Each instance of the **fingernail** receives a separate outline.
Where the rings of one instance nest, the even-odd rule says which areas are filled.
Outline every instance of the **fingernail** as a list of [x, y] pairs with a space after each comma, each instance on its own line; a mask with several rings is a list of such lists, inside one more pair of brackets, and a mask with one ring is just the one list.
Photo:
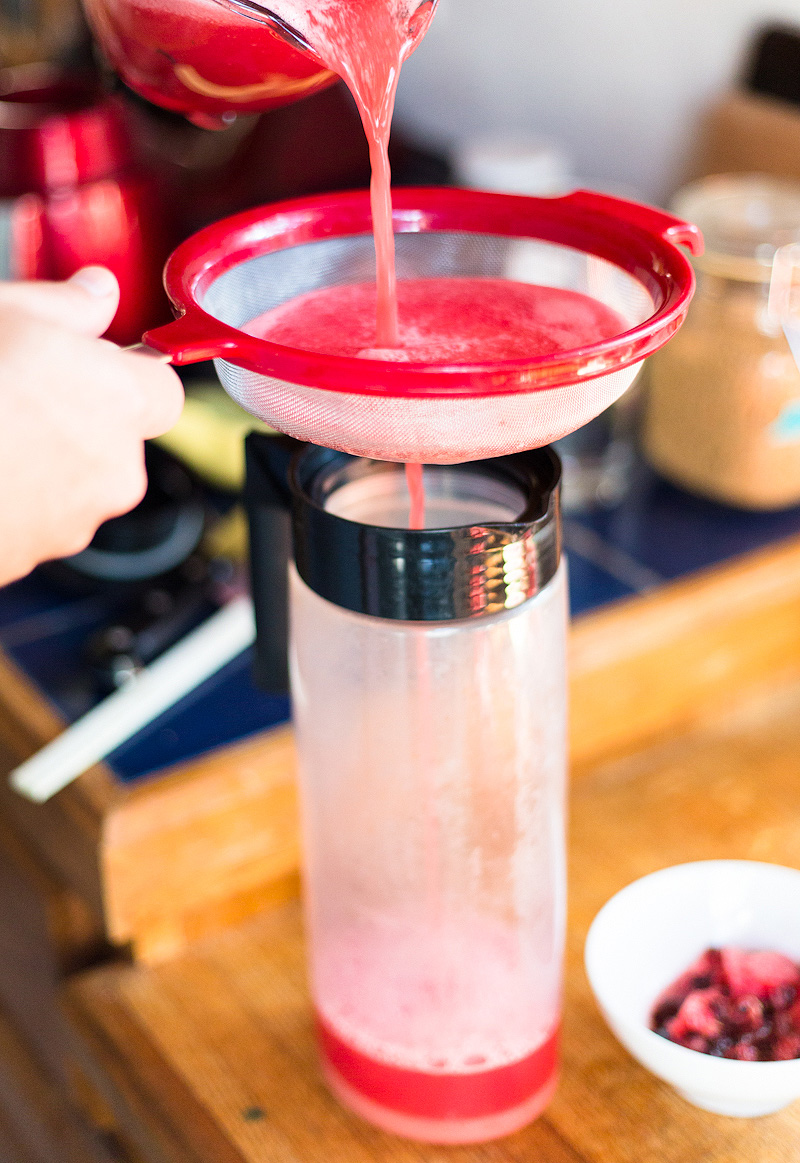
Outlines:
[[107, 268], [100, 266], [91, 266], [80, 269], [68, 281], [81, 287], [93, 296], [100, 298], [106, 297], [117, 293], [118, 286], [116, 278]]

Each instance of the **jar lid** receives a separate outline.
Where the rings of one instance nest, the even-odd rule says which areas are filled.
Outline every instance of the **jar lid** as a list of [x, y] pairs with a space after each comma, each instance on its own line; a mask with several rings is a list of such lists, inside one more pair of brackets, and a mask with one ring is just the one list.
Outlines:
[[515, 608], [542, 590], [554, 576], [560, 560], [559, 488], [561, 469], [557, 455], [548, 448], [475, 463], [425, 466], [426, 520], [424, 529], [406, 528], [408, 501], [402, 465], [371, 460], [309, 445], [292, 462], [289, 472], [292, 503], [295, 565], [303, 581], [320, 596], [345, 609], [385, 619], [408, 621], [448, 621], [479, 617]]
[[743, 281], [768, 283], [771, 277], [773, 259], [777, 248], [800, 240], [800, 183], [758, 174], [731, 174], [707, 178], [682, 188], [673, 199], [671, 210], [699, 226], [705, 240], [705, 253], [692, 261], [699, 270], [722, 277]]

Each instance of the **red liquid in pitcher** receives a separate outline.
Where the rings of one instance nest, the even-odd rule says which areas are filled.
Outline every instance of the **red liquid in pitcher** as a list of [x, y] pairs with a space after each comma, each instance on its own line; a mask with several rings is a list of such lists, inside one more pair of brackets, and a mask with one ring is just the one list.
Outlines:
[[289, 103], [320, 89], [334, 80], [334, 72], [315, 62], [256, 21], [213, 0], [84, 0], [84, 7], [95, 32], [112, 64], [132, 87], [157, 104], [185, 112], [199, 124], [222, 125], [221, 116], [230, 112], [268, 109]]
[[398, 1133], [440, 1142], [478, 1141], [509, 1133], [537, 1115], [553, 1091], [557, 1067], [558, 982], [552, 978], [527, 968], [517, 931], [476, 917], [449, 924], [441, 919], [434, 925], [409, 926], [398, 921], [386, 930], [379, 926], [323, 935], [314, 952], [314, 972], [319, 1036], [326, 1073], [334, 1089], [361, 1114]]

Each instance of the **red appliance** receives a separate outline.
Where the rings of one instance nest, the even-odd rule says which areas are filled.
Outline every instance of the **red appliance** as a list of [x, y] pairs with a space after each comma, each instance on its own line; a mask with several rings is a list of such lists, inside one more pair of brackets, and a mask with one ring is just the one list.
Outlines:
[[122, 290], [119, 310], [107, 335], [123, 345], [137, 340], [144, 328], [164, 318], [166, 309], [161, 284], [161, 270], [169, 248], [162, 199], [154, 176], [135, 162], [129, 137], [125, 109], [119, 98], [103, 94], [94, 77], [69, 76], [38, 68], [0, 72], [0, 253], [4, 277], [65, 279], [83, 266], [101, 263], [116, 274]]

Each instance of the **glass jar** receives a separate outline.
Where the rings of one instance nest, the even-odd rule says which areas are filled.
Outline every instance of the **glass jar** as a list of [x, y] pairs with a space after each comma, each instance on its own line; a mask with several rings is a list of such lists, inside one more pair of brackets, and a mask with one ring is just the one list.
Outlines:
[[800, 375], [779, 322], [768, 309], [774, 255], [779, 247], [800, 240], [800, 185], [760, 176], [734, 175], [709, 178], [686, 188], [675, 199], [674, 210], [699, 225], [706, 239], [706, 254], [693, 260], [699, 284], [684, 327], [651, 361], [643, 434], [645, 456], [662, 475], [691, 491], [748, 510], [780, 508], [800, 502]]
[[[560, 556], [559, 459], [547, 449], [471, 464], [425, 467], [425, 528], [408, 529], [409, 501], [402, 465], [358, 459], [311, 446], [293, 460], [288, 474], [295, 548], [290, 580], [290, 666], [303, 820], [304, 886], [312, 988], [323, 1071], [336, 1096], [362, 1116], [392, 1133], [433, 1142], [470, 1143], [507, 1135], [538, 1116], [555, 1090], [565, 921], [566, 584]], [[275, 553], [268, 520], [276, 460], [270, 437], [249, 437], [249, 497], [258, 626], [269, 635], [277, 594], [260, 565]]]

